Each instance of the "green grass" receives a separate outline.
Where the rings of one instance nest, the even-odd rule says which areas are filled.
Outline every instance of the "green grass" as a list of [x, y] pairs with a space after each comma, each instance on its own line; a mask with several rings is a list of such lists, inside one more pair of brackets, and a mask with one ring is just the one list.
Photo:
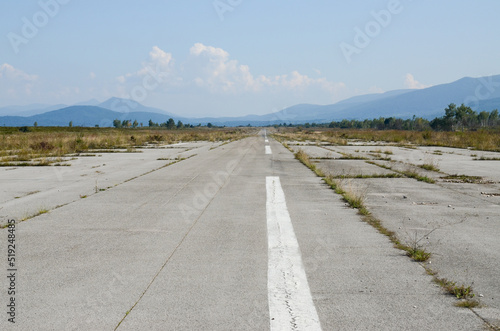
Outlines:
[[447, 293], [454, 296], [458, 299], [472, 299], [475, 295], [471, 286], [459, 285], [456, 284], [456, 282], [450, 281], [445, 278], [440, 278], [436, 276], [434, 281], [444, 289], [445, 289]]
[[318, 175], [318, 176], [323, 177], [324, 175], [324, 173], [310, 161], [309, 157], [302, 149], [298, 149], [300, 150], [296, 153], [295, 154], [295, 158], [302, 162], [302, 163], [308, 167]]
[[431, 253], [427, 252], [425, 249], [421, 248], [416, 248], [408, 247], [410, 248], [406, 249], [407, 252], [407, 256], [411, 257], [414, 260], [418, 262], [424, 262], [428, 260], [431, 256]]
[[41, 215], [48, 213], [49, 211], [48, 209], [41, 207], [38, 211], [33, 214], [29, 215], [26, 215], [19, 220], [19, 222], [23, 222], [25, 221]]
[[344, 153], [340, 153], [342, 154], [342, 157], [336, 159], [341, 160], [370, 160], [366, 157], [361, 156], [357, 156], [350, 154]]
[[454, 174], [455, 175], [450, 175], [441, 177], [441, 179], [447, 180], [452, 182], [463, 183], [474, 183], [478, 184], [484, 182], [483, 178], [479, 176], [473, 176]]
[[437, 172], [441, 171], [440, 170], [437, 166], [431, 163], [425, 163], [427, 164], [419, 165], [419, 167], [425, 170]]
[[482, 156], [478, 158], [474, 158], [473, 160], [480, 161], [500, 161], [500, 157], [486, 157]]
[[401, 178], [404, 176], [403, 175], [396, 173], [389, 173], [387, 174], [376, 174], [364, 175], [360, 174], [356, 175], [332, 175], [332, 178], [339, 179], [346, 179], [350, 178], [353, 179], [359, 179], [378, 178]]
[[480, 305], [479, 301], [472, 299], [462, 299], [455, 304], [455, 306], [463, 308], [475, 308], [480, 306]]
[[421, 175], [415, 171], [411, 170], [406, 170], [402, 171], [392, 170], [398, 172], [406, 176], [406, 177], [415, 179], [418, 181], [426, 182], [427, 183], [434, 184], [436, 181], [433, 179], [426, 176]]
[[415, 179], [418, 181], [426, 182], [427, 183], [434, 184], [436, 181], [433, 179], [426, 176], [424, 176], [420, 174], [414, 170], [410, 169], [402, 170], [403, 171], [396, 170], [389, 166], [381, 164], [371, 161], [365, 161], [369, 164], [370, 164], [389, 170], [393, 171], [402, 175], [409, 178]]

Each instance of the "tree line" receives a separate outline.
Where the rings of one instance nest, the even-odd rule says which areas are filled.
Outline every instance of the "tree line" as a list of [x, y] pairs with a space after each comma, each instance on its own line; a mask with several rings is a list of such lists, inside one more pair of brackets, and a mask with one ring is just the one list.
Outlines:
[[[329, 123], [308, 123], [297, 125], [283, 123], [273, 126], [277, 127], [288, 126], [299, 126], [307, 128], [314, 127], [323, 127], [347, 129], [365, 129], [388, 130], [399, 130], [418, 131], [431, 130], [440, 131], [475, 130], [483, 128], [500, 128], [500, 118], [498, 110], [476, 112], [470, 107], [463, 104], [459, 106], [451, 102], [445, 109], [445, 115], [431, 120], [414, 116], [410, 119], [404, 119], [393, 117], [386, 118], [382, 117], [378, 118], [361, 120], [352, 120], [344, 119], [340, 121], [333, 121]], [[193, 128], [196, 126], [189, 124], [183, 124], [180, 120], [176, 123], [173, 118], [169, 118], [168, 120], [162, 123], [156, 123], [149, 119], [148, 126], [152, 128], [180, 129], [187, 128]], [[130, 128], [143, 127], [143, 123], [138, 123], [137, 120], [113, 120], [113, 126], [117, 128]], [[209, 123], [206, 126], [210, 128], [215, 126]], [[201, 127], [200, 123], [195, 127]]]
[[350, 120], [344, 119], [340, 121], [333, 121], [329, 123], [307, 123], [299, 125], [295, 125], [283, 123], [275, 126], [301, 126], [306, 128], [315, 127], [323, 127], [347, 129], [365, 129], [388, 130], [403, 130], [416, 131], [431, 130], [440, 131], [475, 130], [483, 128], [496, 128], [500, 127], [500, 122], [499, 113], [497, 109], [490, 112], [486, 111], [476, 112], [471, 108], [463, 104], [459, 106], [451, 102], [445, 110], [445, 115], [442, 117], [438, 117], [431, 120], [414, 116], [410, 119], [404, 119], [392, 117], [385, 118], [383, 117], [371, 119], [359, 120]]
[[[169, 118], [168, 120], [162, 123], [153, 122], [150, 118], [148, 125], [151, 128], [165, 128], [170, 130], [175, 129], [193, 128], [196, 126], [189, 124], [184, 124], [179, 120], [176, 124], [173, 118]], [[118, 119], [113, 120], [113, 126], [116, 128], [137, 128], [138, 126], [143, 127], [143, 123], [138, 123], [136, 119], [132, 122], [131, 120], [125, 120], [121, 121]], [[215, 126], [208, 122], [207, 127], [211, 128]], [[201, 127], [201, 124], [198, 124], [197, 127]]]

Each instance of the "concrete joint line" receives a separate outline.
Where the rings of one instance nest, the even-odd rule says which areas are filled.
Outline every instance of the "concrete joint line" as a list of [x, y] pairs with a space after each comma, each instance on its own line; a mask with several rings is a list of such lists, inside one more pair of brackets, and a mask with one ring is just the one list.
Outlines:
[[281, 186], [279, 177], [268, 176], [266, 180], [267, 201], [266, 205], [268, 236], [268, 297], [270, 317], [270, 330], [321, 330], [320, 322], [312, 298], [301, 256], [300, 248], [296, 238], [290, 216], [288, 212], [284, 193]]
[[[223, 185], [221, 185], [217, 191], [208, 203], [201, 212], [200, 214], [190, 227], [177, 245], [150, 282], [137, 300], [130, 309], [126, 312], [124, 316], [119, 322], [116, 326], [114, 330], [117, 330], [122, 323], [137, 305], [148, 291], [156, 279], [177, 251], [192, 230], [204, 214], [222, 188], [224, 188], [229, 181], [230, 175], [234, 172], [237, 167], [235, 167], [230, 174], [226, 179]], [[239, 159], [238, 164], [239, 164], [247, 153], [243, 153], [245, 154]], [[190, 180], [190, 182], [199, 176], [199, 174]], [[177, 195], [180, 192], [176, 192]]]

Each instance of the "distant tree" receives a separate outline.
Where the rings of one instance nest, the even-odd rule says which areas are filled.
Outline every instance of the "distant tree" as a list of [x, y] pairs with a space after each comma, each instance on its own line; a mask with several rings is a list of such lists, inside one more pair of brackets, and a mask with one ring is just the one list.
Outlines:
[[36, 127], [38, 126], [38, 123], [35, 121], [33, 126]]
[[212, 128], [213, 127], [212, 123], [208, 123], [207, 126], [208, 128]]
[[444, 117], [439, 117], [441, 118], [435, 118], [430, 122], [430, 126], [433, 130], [438, 131], [450, 131], [451, 129], [450, 122], [445, 119]]
[[482, 111], [478, 114], [477, 118], [479, 123], [481, 127], [485, 127], [488, 126], [488, 122], [490, 115], [490, 113], [486, 111]]
[[71, 120], [69, 123], [69, 127], [73, 127], [73, 123]]
[[457, 108], [456, 104], [452, 103], [451, 104], [450, 103], [446, 109], [445, 107], [445, 113], [444, 120], [446, 123], [446, 127], [449, 127], [449, 130], [454, 130], [456, 125], [456, 118]]
[[133, 128], [137, 128], [139, 124], [138, 124], [137, 120], [134, 120], [133, 124], [132, 125]]
[[488, 122], [489, 126], [496, 126], [499, 118], [499, 113], [497, 109], [495, 109], [490, 113]]
[[184, 124], [179, 120], [177, 123], [177, 129], [181, 129], [184, 128]]
[[113, 119], [113, 126], [116, 128], [120, 128], [122, 127], [122, 123], [119, 119], [115, 119], [114, 121]]
[[130, 125], [132, 125], [130, 120], [123, 120], [122, 123], [122, 127], [126, 127], [127, 128], [132, 126]]
[[465, 128], [471, 128], [473, 125], [476, 119], [477, 119], [476, 114], [471, 108], [462, 103], [458, 108], [456, 108], [455, 116], [456, 120], [461, 127], [461, 128], [463, 132]]
[[167, 130], [168, 129], [174, 129], [176, 126], [175, 121], [171, 118], [170, 117], [166, 123]]

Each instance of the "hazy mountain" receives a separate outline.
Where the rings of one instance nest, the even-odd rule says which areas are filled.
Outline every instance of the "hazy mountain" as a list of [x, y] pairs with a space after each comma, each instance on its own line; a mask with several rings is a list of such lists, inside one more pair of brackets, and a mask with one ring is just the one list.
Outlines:
[[96, 125], [103, 127], [112, 126], [113, 120], [118, 119], [121, 121], [125, 120], [138, 121], [147, 127], [149, 118], [156, 122], [164, 122], [168, 120], [169, 116], [156, 113], [135, 112], [127, 113], [122, 113], [95, 106], [71, 106], [65, 108], [36, 115], [27, 117], [13, 116], [0, 117], [0, 125], [7, 126], [32, 126], [36, 121], [39, 126], [68, 126], [70, 121], [72, 121], [73, 126], [85, 126], [92, 127]]
[[148, 107], [141, 104], [133, 100], [113, 97], [97, 105], [100, 107], [108, 109], [114, 111], [123, 113], [140, 112], [157, 113], [167, 115], [173, 117], [179, 117], [176, 115], [168, 112], [164, 110], [158, 108]]
[[486, 111], [490, 111], [495, 109], [500, 110], [500, 98], [493, 98], [495, 99], [480, 100], [478, 104], [477, 110], [481, 111], [486, 110]]
[[[369, 119], [381, 117], [392, 117], [409, 118], [414, 115], [430, 119], [444, 115], [444, 109], [451, 103], [460, 104], [465, 103], [477, 111], [486, 110], [500, 109], [500, 75], [481, 78], [464, 78], [448, 84], [444, 84], [418, 90], [397, 90], [384, 93], [358, 96], [330, 105], [299, 104], [274, 113], [263, 115], [249, 115], [238, 117], [228, 117], [184, 118], [164, 111], [160, 109], [144, 106], [134, 101], [117, 98], [112, 98], [98, 105], [72, 106], [26, 117], [18, 116], [8, 116], [0, 117], [0, 125], [11, 126], [33, 125], [35, 121], [41, 126], [67, 126], [71, 120], [74, 126], [111, 126], [114, 119], [137, 121], [147, 127], [150, 118], [154, 123], [163, 123], [171, 117], [176, 121], [180, 120], [184, 123], [205, 125], [210, 122], [215, 125], [237, 126], [242, 125], [269, 125], [281, 123], [297, 123], [314, 122], [319, 123], [345, 119]], [[20, 113], [33, 111], [23, 107], [5, 107], [0, 109], [11, 114], [17, 110]], [[46, 110], [58, 106], [47, 106]], [[34, 107], [47, 105], [30, 105]]]
[[416, 90], [410, 89], [403, 89], [401, 90], [394, 90], [382, 93], [367, 94], [365, 95], [355, 96], [341, 101], [335, 104], [340, 105], [344, 105], [349, 104], [347, 105], [359, 104], [367, 102], [372, 102], [383, 99], [400, 95]]
[[402, 90], [392, 91], [381, 94], [359, 96], [330, 105], [319, 106], [315, 105], [300, 105], [287, 108], [277, 113], [265, 116], [269, 118], [278, 117], [283, 121], [295, 123], [308, 121], [327, 122], [334, 120], [351, 119], [360, 119], [384, 117], [391, 117], [409, 118], [414, 115], [430, 119], [444, 115], [444, 109], [451, 103], [460, 104], [465, 103], [475, 110], [491, 110], [500, 107], [500, 80], [500, 75], [478, 78], [463, 78], [452, 83], [439, 85], [419, 90]]
[[60, 109], [67, 106], [63, 104], [54, 105], [40, 104], [29, 104], [31, 105], [19, 106], [8, 106], [0, 108], [0, 116], [30, 116], [43, 113], [54, 110]]

